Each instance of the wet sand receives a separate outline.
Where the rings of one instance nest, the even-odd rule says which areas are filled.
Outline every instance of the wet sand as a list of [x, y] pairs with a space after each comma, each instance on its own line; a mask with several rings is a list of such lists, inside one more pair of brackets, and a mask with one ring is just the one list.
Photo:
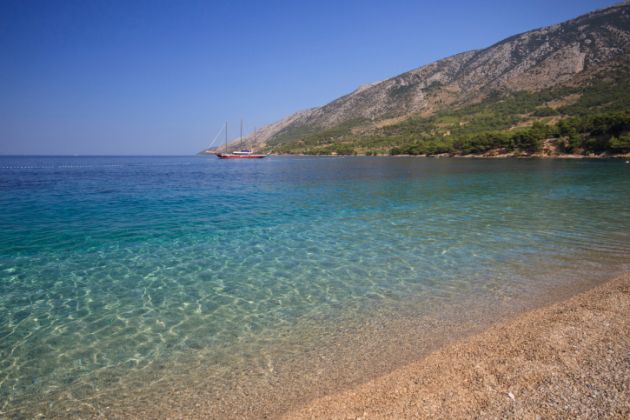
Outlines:
[[473, 417], [496, 418], [630, 418], [630, 272], [593, 289], [552, 305], [530, 311], [498, 324], [478, 334], [450, 344], [413, 363], [351, 389], [317, 399], [296, 410], [283, 414], [286, 419], [320, 418], [466, 418]]

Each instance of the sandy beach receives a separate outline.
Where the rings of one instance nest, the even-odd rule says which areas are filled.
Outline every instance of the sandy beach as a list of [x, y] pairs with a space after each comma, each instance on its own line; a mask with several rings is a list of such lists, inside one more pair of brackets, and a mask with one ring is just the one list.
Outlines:
[[628, 418], [630, 414], [630, 272], [565, 301], [528, 312], [494, 326], [479, 334], [451, 344], [411, 364], [349, 390], [315, 400], [299, 409], [285, 414], [285, 419], [324, 418], [346, 419], [371, 418], [468, 418], [473, 417], [496, 418]]

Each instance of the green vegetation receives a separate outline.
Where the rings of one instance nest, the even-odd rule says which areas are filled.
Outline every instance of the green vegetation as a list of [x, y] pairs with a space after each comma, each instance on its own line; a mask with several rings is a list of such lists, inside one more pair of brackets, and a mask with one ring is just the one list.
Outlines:
[[[506, 153], [529, 154], [536, 152], [590, 154], [630, 152], [630, 91], [629, 64], [623, 63], [585, 86], [562, 87], [535, 92], [518, 92], [510, 94], [491, 94], [482, 102], [459, 109], [441, 111], [429, 117], [411, 117], [401, 122], [381, 127], [367, 120], [354, 120], [326, 130], [319, 130], [308, 127], [288, 130], [277, 135], [269, 145], [276, 153], [334, 154], [347, 155], [406, 154], [413, 155]], [[397, 94], [406, 95], [405, 87], [401, 86]]]
[[322, 155], [339, 154], [355, 154], [352, 144], [356, 137], [352, 133], [352, 129], [363, 124], [364, 120], [354, 120], [330, 129], [317, 131], [311, 128], [303, 128], [300, 130], [289, 130], [278, 134], [269, 144], [274, 152], [279, 153], [301, 153]]
[[616, 136], [611, 137], [609, 145], [614, 150], [618, 150], [622, 152], [630, 152], [630, 133], [626, 133], [620, 137], [614, 137]]

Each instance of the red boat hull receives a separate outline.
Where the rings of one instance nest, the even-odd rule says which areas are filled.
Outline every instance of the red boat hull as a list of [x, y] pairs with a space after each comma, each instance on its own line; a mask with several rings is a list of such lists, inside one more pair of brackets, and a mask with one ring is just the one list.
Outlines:
[[259, 159], [264, 158], [267, 156], [265, 155], [257, 155], [253, 154], [247, 155], [240, 155], [226, 154], [218, 153], [216, 156], [220, 159]]

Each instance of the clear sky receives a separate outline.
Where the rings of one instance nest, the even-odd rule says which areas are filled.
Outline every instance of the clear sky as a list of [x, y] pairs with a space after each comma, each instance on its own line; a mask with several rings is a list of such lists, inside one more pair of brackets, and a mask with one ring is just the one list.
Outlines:
[[569, 19], [616, 2], [603, 0], [451, 1], [358, 0], [266, 1], [85, 0], [0, 0], [0, 154], [193, 154], [206, 146], [226, 119], [235, 135], [242, 117], [247, 131], [302, 109], [322, 105], [366, 83], [381, 80], [459, 52], [486, 47], [510, 35]]

